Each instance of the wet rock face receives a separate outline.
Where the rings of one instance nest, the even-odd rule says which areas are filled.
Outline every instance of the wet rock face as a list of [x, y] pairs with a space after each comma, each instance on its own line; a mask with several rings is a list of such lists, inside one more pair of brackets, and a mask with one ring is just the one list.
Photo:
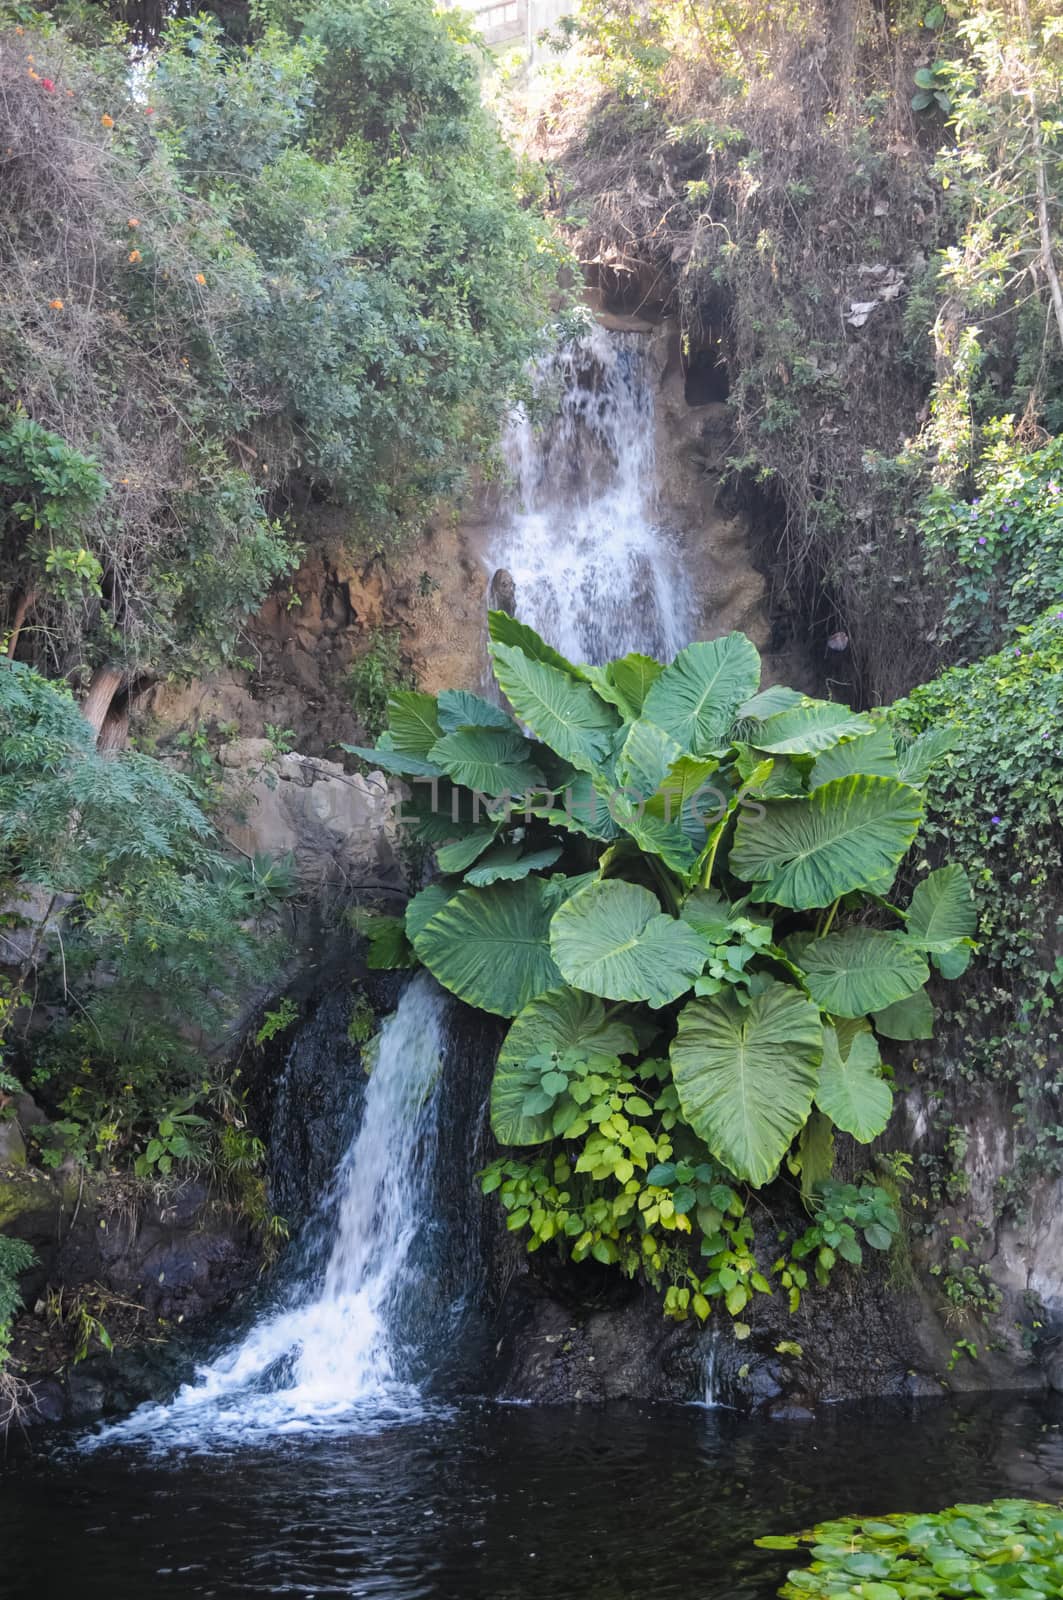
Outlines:
[[[64, 1170], [54, 1174], [10, 1165], [0, 1169], [0, 1229], [31, 1244], [39, 1259], [20, 1284], [25, 1310], [15, 1321], [12, 1345], [15, 1370], [33, 1390], [37, 1400], [29, 1420], [80, 1419], [132, 1405], [155, 1392], [166, 1340], [200, 1330], [254, 1282], [261, 1257], [246, 1221], [203, 1183], [193, 1180], [155, 1191], [99, 1181]], [[81, 1304], [105, 1327], [116, 1349], [108, 1356], [97, 1338], [88, 1339], [88, 1359], [76, 1361], [82, 1336], [77, 1320]]]

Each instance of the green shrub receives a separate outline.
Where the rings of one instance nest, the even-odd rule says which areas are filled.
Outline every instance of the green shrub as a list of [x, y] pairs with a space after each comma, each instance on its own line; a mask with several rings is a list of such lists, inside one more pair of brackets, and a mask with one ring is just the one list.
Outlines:
[[[514, 715], [466, 691], [393, 694], [390, 729], [374, 750], [353, 751], [412, 783], [415, 833], [436, 846], [441, 877], [412, 899], [403, 921], [376, 917], [370, 931], [370, 965], [403, 966], [419, 960], [462, 1001], [511, 1020], [491, 1089], [491, 1126], [501, 1145], [542, 1148], [532, 1161], [507, 1155], [486, 1169], [484, 1189], [499, 1190], [511, 1230], [529, 1230], [531, 1250], [553, 1240], [577, 1262], [588, 1255], [665, 1286], [668, 1312], [705, 1317], [717, 1296], [737, 1318], [776, 1273], [794, 1305], [809, 1280], [805, 1257], [822, 1283], [838, 1259], [859, 1263], [863, 1245], [888, 1250], [899, 1223], [882, 1188], [831, 1185], [836, 1130], [868, 1144], [886, 1128], [893, 1098], [878, 1041], [928, 1038], [935, 1015], [925, 987], [932, 968], [956, 978], [969, 961], [976, 914], [964, 871], [950, 864], [922, 879], [904, 910], [887, 897], [923, 817], [923, 786], [948, 743], [939, 733], [898, 744], [884, 721], [778, 687], [759, 692], [760, 658], [742, 634], [687, 647], [669, 667], [637, 655], [600, 667], [572, 666], [525, 626], [497, 611], [490, 616], [494, 671]], [[799, 1180], [814, 1223], [770, 1266], [758, 1265], [742, 1187], [768, 1184], [785, 1165]]]

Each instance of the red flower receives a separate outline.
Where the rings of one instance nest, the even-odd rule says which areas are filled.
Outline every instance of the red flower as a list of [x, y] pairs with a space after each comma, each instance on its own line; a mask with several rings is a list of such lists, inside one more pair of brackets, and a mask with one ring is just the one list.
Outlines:
[[43, 88], [49, 92], [54, 92], [55, 88], [54, 82], [47, 78], [41, 78], [40, 81]]

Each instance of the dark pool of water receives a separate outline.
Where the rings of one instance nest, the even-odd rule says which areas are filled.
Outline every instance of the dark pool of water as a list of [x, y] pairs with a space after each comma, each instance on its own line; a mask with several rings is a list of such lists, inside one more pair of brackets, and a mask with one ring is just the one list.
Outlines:
[[1013, 1399], [907, 1408], [837, 1409], [810, 1423], [782, 1423], [690, 1408], [618, 1406], [596, 1411], [478, 1406], [371, 1435], [289, 1441], [228, 1454], [157, 1458], [123, 1447], [82, 1455], [64, 1447], [7, 1460], [0, 1469], [0, 1595], [6, 1600], [145, 1600], [149, 1597], [236, 1596], [377, 1597], [381, 1600], [728, 1600], [770, 1600], [793, 1558], [752, 1548], [760, 1533], [791, 1531], [833, 1514], [937, 1509], [956, 1500], [1011, 1495], [1063, 1499], [1063, 1408]]

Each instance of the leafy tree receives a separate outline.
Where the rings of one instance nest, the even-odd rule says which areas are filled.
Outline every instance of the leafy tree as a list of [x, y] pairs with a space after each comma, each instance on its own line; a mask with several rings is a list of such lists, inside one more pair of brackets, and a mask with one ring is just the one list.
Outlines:
[[[802, 1254], [815, 1251], [817, 1274], [860, 1254], [858, 1231], [873, 1248], [887, 1248], [897, 1222], [882, 1191], [830, 1188], [835, 1130], [868, 1144], [886, 1128], [893, 1100], [878, 1041], [925, 1039], [933, 1029], [929, 971], [956, 978], [970, 961], [976, 912], [963, 869], [949, 864], [920, 881], [905, 910], [887, 898], [924, 815], [923, 786], [950, 738], [936, 731], [900, 745], [885, 720], [775, 686], [761, 691], [758, 651], [742, 634], [688, 646], [669, 666], [636, 654], [600, 667], [574, 666], [504, 612], [490, 617], [494, 673], [512, 712], [463, 691], [394, 694], [389, 731], [375, 749], [353, 752], [412, 783], [415, 833], [436, 846], [441, 876], [411, 900], [402, 925], [388, 918], [371, 930], [371, 960], [383, 966], [420, 962], [466, 1003], [511, 1019], [491, 1090], [491, 1124], [502, 1145], [547, 1147], [531, 1166], [504, 1159], [488, 1170], [486, 1185], [501, 1188], [513, 1228], [530, 1227], [533, 1247], [558, 1237], [573, 1251], [671, 1282], [669, 1310], [705, 1315], [715, 1294], [737, 1315], [767, 1280], [750, 1253], [751, 1229], [735, 1185], [764, 1186], [787, 1164], [822, 1215], [791, 1253], [786, 1287], [799, 1295]], [[695, 1215], [709, 1274], [696, 1272], [675, 1236], [691, 1232]]]
[[521, 173], [482, 107], [464, 23], [438, 15], [426, 0], [331, 0], [235, 46], [212, 17], [172, 22], [146, 70], [131, 74], [124, 45], [80, 49], [48, 18], [4, 35], [0, 69], [0, 148], [7, 150], [0, 219], [0, 626], [7, 650], [50, 674], [88, 683], [85, 711], [98, 729], [135, 689], [164, 673], [193, 674], [238, 654], [241, 622], [296, 562], [300, 550], [282, 523], [296, 488], [350, 504], [352, 537], [381, 548], [410, 530], [496, 442], [499, 419], [541, 334], [560, 257], [543, 222], [523, 202]]
[[[19, 663], [0, 661], [0, 960], [25, 992], [31, 979], [70, 1010], [34, 1047], [34, 1085], [61, 1117], [53, 1137], [54, 1152], [115, 1154], [135, 1137], [142, 1124], [203, 1080], [199, 1047], [223, 1029], [240, 994], [262, 973], [268, 954], [251, 921], [286, 891], [283, 875], [266, 876], [263, 863], [235, 864], [220, 854], [213, 826], [200, 808], [190, 782], [157, 760], [135, 752], [101, 754], [71, 695]], [[10, 993], [0, 1015], [0, 1031], [16, 1017]]]

